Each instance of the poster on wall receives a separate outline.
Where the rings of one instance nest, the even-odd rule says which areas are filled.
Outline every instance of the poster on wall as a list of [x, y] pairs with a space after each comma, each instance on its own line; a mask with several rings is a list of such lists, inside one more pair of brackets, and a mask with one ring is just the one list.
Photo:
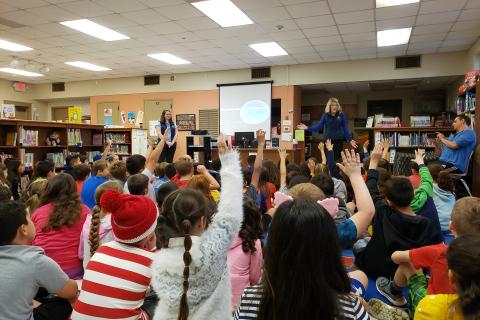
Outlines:
[[194, 114], [179, 114], [177, 115], [176, 116], [176, 124], [178, 131], [188, 131], [195, 130], [196, 128], [196, 115]]
[[133, 125], [135, 124], [135, 112], [130, 111], [130, 113], [129, 111], [127, 117], [128, 121], [128, 124]]
[[110, 108], [104, 108], [104, 124], [107, 125], [112, 125], [113, 123], [113, 110]]
[[13, 104], [3, 104], [1, 108], [1, 118], [4, 119], [14, 119], [15, 117], [15, 105]]
[[68, 118], [70, 123], [81, 123], [82, 116], [81, 115], [81, 107], [68, 107]]

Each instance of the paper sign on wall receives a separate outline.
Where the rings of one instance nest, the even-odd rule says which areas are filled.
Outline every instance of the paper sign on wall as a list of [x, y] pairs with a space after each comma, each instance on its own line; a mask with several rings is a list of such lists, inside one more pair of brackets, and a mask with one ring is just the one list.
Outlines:
[[292, 124], [292, 120], [283, 120], [282, 123], [283, 126], [291, 126]]
[[137, 120], [136, 118], [135, 124], [136, 126], [140, 126], [140, 124], [143, 124], [144, 111], [138, 111]]
[[305, 131], [303, 130], [295, 130], [295, 138], [298, 142], [306, 140], [305, 139]]
[[127, 116], [128, 122], [128, 124], [132, 125], [135, 124], [135, 112], [128, 112], [128, 118]]
[[284, 141], [291, 142], [292, 140], [292, 133], [282, 133], [282, 141]]
[[81, 123], [81, 108], [79, 107], [68, 107], [68, 116], [69, 122], [74, 123]]
[[1, 118], [6, 119], [14, 119], [15, 117], [15, 105], [13, 104], [3, 104], [1, 110]]

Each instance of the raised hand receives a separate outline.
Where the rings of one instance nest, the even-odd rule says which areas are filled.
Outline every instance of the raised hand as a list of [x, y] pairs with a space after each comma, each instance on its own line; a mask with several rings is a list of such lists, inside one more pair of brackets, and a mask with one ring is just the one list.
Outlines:
[[374, 148], [372, 151], [372, 153], [370, 155], [370, 164], [369, 169], [376, 169], [378, 166], [378, 164], [382, 157], [383, 149], [383, 145], [380, 143], [378, 143]]
[[415, 150], [415, 159], [413, 159], [411, 160], [419, 165], [423, 165], [424, 163], [424, 161], [425, 153], [421, 151], [424, 151], [419, 149], [417, 150]]
[[320, 142], [318, 145], [318, 150], [319, 148], [320, 152], [324, 152], [324, 148], [325, 146], [324, 142]]
[[304, 125], [306, 124], [300, 123], [297, 125], [297, 129], [306, 130], [308, 129], [308, 126]]
[[337, 165], [344, 174], [350, 178], [351, 177], [355, 175], [361, 175], [361, 170], [362, 164], [360, 160], [360, 155], [353, 150], [349, 150], [347, 149], [341, 152], [342, 162], [343, 163], [337, 163]]
[[200, 174], [205, 174], [203, 173], [207, 172], [207, 170], [205, 166], [203, 165], [197, 165], [197, 172]]
[[355, 149], [359, 147], [358, 146], [355, 140], [351, 140], [350, 142], [351, 146]]
[[325, 145], [328, 151], [332, 151], [334, 146], [331, 142], [331, 139], [327, 139], [325, 143]]
[[217, 145], [220, 156], [226, 153], [231, 150], [231, 146], [227, 146], [223, 132], [222, 134], [221, 132], [217, 139]]
[[286, 159], [287, 155], [287, 152], [285, 147], [280, 147], [278, 150], [280, 159]]
[[363, 147], [364, 152], [368, 152], [369, 140], [368, 140], [364, 142]]
[[256, 135], [257, 141], [259, 145], [262, 144], [264, 145], [265, 143], [265, 131], [264, 131], [260, 129], [256, 131]]
[[388, 150], [390, 146], [390, 142], [388, 138], [387, 140], [386, 138], [382, 140], [382, 144], [384, 151], [385, 149]]

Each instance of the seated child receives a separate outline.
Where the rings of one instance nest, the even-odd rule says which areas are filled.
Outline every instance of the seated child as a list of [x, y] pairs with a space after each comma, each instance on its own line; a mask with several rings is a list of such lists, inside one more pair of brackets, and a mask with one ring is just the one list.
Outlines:
[[110, 163], [109, 170], [112, 179], [118, 181], [123, 187], [127, 179], [127, 170], [125, 161], [116, 161], [112, 163]]
[[142, 196], [147, 194], [148, 192], [148, 188], [150, 181], [150, 179], [145, 175], [140, 173], [130, 176], [127, 180], [127, 182], [129, 193], [133, 195], [140, 195]]
[[154, 181], [153, 186], [155, 193], [157, 193], [158, 188], [160, 185], [169, 181], [169, 178], [166, 177], [165, 169], [169, 164], [166, 162], [161, 162], [163, 163], [159, 163], [156, 165], [154, 173], [156, 178]]
[[[364, 250], [355, 252], [355, 264], [368, 275], [375, 278], [382, 277], [391, 278], [395, 275], [396, 266], [391, 259], [392, 252], [399, 250], [405, 250], [437, 243], [433, 237], [434, 229], [432, 221], [425, 217], [416, 215], [410, 205], [414, 195], [414, 190], [409, 180], [405, 177], [393, 177], [386, 182], [384, 187], [385, 199], [380, 195], [378, 187], [378, 174], [377, 167], [379, 159], [379, 152], [382, 148], [379, 143], [371, 154], [366, 184], [375, 205], [375, 217], [373, 221], [373, 235]], [[423, 167], [423, 158], [420, 154], [415, 160]]]
[[428, 295], [420, 301], [415, 312], [414, 320], [435, 320], [439, 319], [468, 320], [480, 319], [480, 294], [479, 290], [480, 286], [480, 280], [478, 276], [480, 272], [480, 237], [478, 233], [463, 236], [456, 239], [451, 243], [447, 251], [448, 271], [449, 280], [455, 289], [456, 294], [446, 294]]
[[32, 213], [32, 219], [38, 232], [32, 244], [40, 247], [45, 250], [45, 254], [54, 260], [71, 279], [81, 279], [83, 272], [82, 262], [78, 257], [78, 249], [80, 241], [80, 236], [86, 217], [90, 212], [89, 208], [82, 204], [77, 193], [74, 179], [68, 174], [61, 173], [48, 179], [47, 186], [40, 199], [40, 206]]
[[95, 200], [94, 196], [96, 188], [101, 184], [109, 180], [109, 176], [108, 161], [104, 160], [98, 160], [93, 163], [92, 168], [92, 175], [87, 179], [85, 181], [82, 188], [81, 197], [82, 202], [89, 208], [92, 209], [95, 204]]
[[[67, 319], [72, 309], [70, 303], [75, 301], [78, 292], [77, 283], [69, 278], [53, 260], [45, 255], [41, 248], [30, 245], [35, 236], [36, 230], [29, 213], [22, 202], [10, 201], [6, 203], [0, 203], [0, 263], [2, 270], [0, 277], [0, 319], [19, 320], [31, 319], [36, 320], [60, 320]], [[57, 297], [39, 301], [43, 303], [33, 308], [32, 302], [41, 287]]]
[[231, 289], [228, 275], [227, 252], [240, 229], [241, 222], [243, 218], [242, 209], [242, 180], [238, 153], [228, 149], [222, 135], [218, 140], [219, 154], [222, 162], [221, 179], [223, 185], [218, 210], [211, 224], [205, 229], [208, 212], [208, 204], [203, 194], [199, 191], [187, 188], [173, 192], [164, 201], [159, 221], [159, 231], [161, 235], [162, 249], [157, 252], [153, 266], [153, 276], [152, 285], [159, 298], [154, 319], [231, 319]]
[[75, 181], [77, 187], [77, 191], [79, 195], [81, 195], [84, 182], [90, 176], [91, 170], [89, 165], [87, 164], [82, 163], [77, 165], [72, 169], [72, 175]]
[[69, 154], [65, 159], [65, 163], [64, 170], [63, 172], [72, 176], [73, 176], [73, 167], [82, 163], [79, 154]]
[[146, 298], [152, 274], [151, 266], [154, 256], [153, 251], [155, 247], [155, 231], [158, 215], [156, 205], [150, 198], [124, 194], [114, 190], [106, 190], [100, 198], [100, 207], [106, 212], [111, 212], [111, 221], [113, 233], [116, 240], [106, 243], [99, 247], [87, 265], [82, 284], [82, 290], [76, 303], [72, 315], [72, 320], [97, 319], [134, 319], [149, 320], [153, 315], [153, 307]]
[[433, 185], [433, 193], [432, 197], [437, 210], [440, 226], [443, 233], [449, 232], [450, 221], [453, 208], [456, 200], [454, 192], [455, 186], [454, 180], [450, 176], [449, 172], [442, 172], [444, 169], [441, 164], [430, 164], [428, 168], [432, 176], [434, 182]]
[[7, 202], [11, 200], [13, 200], [13, 196], [11, 191], [9, 187], [5, 185], [0, 185], [0, 202]]
[[252, 285], [256, 285], [259, 281], [261, 276], [261, 270], [263, 262], [263, 258], [260, 238], [263, 231], [261, 227], [261, 214], [256, 205], [250, 198], [244, 197], [243, 205], [244, 217], [240, 231], [229, 249], [227, 258], [232, 286], [232, 310], [235, 311], [238, 305], [241, 296], [245, 288]]
[[[420, 300], [427, 295], [440, 294], [449, 294], [453, 293], [453, 289], [449, 282], [446, 256], [447, 246], [443, 243], [422, 247], [405, 251], [397, 251], [392, 254], [392, 260], [399, 265], [394, 277], [393, 282], [385, 278], [381, 278], [377, 279], [377, 287], [380, 293], [386, 297], [393, 304], [399, 306], [405, 305], [408, 302], [403, 298], [402, 291], [403, 287], [409, 285], [408, 306], [410, 315], [413, 316], [416, 307]], [[479, 234], [480, 232], [480, 198], [470, 197], [466, 197], [459, 200], [455, 205], [452, 214], [451, 230], [455, 237], [462, 236], [468, 234]], [[427, 279], [422, 269], [427, 269], [430, 273], [430, 278], [427, 285]]]
[[85, 269], [91, 257], [96, 251], [100, 245], [112, 241], [113, 237], [111, 221], [111, 214], [103, 210], [100, 205], [100, 199], [104, 192], [108, 190], [115, 190], [123, 194], [123, 186], [117, 181], [107, 181], [96, 188], [95, 197], [96, 203], [91, 214], [87, 215], [85, 222], [82, 229], [78, 253], [79, 258], [83, 260], [83, 267]]

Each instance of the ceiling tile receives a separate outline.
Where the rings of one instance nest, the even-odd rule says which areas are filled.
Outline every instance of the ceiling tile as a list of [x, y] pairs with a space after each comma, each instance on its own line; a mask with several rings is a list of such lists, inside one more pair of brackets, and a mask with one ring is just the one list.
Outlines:
[[182, 0], [138, 0], [142, 3], [147, 6], [151, 8], [166, 6], [177, 5], [182, 4], [186, 1]]
[[310, 44], [309, 40], [305, 39], [297, 39], [295, 40], [281, 40], [277, 42], [278, 44], [284, 48], [290, 48], [301, 47], [310, 46]]
[[370, 32], [366, 33], [361, 33], [342, 35], [342, 37], [344, 42], [351, 42], [369, 40], [375, 40], [376, 36], [374, 32]]
[[286, 6], [287, 10], [293, 18], [298, 18], [316, 16], [330, 14], [330, 9], [329, 11], [328, 5], [326, 1], [315, 1], [317, 2], [306, 3], [291, 5]]
[[422, 49], [408, 49], [407, 51], [407, 55], [411, 55], [426, 54], [432, 54], [436, 52], [437, 52], [437, 48], [426, 48]]
[[456, 1], [448, 0], [437, 0], [433, 1], [425, 1], [421, 2], [419, 14], [423, 14], [443, 12], [451, 11], [460, 10], [463, 8], [467, 1], [468, 0], [454, 0]]
[[297, 31], [288, 31], [282, 32], [270, 33], [271, 38], [275, 40], [275, 41], [284, 40], [290, 40], [301, 39], [305, 38], [304, 34], [300, 31], [296, 30]]
[[330, 26], [334, 26], [335, 22], [332, 15], [321, 15], [323, 16], [318, 16], [301, 18], [295, 19], [295, 21], [300, 28], [313, 28]]
[[149, 9], [144, 9], [146, 10], [133, 11], [122, 13], [121, 16], [138, 24], [144, 25], [147, 24], [152, 24], [166, 22], [170, 20], [165, 17], [164, 17], [157, 11]]
[[167, 35], [167, 39], [168, 38], [173, 41], [178, 43], [187, 42], [198, 41], [203, 40], [205, 39], [191, 32], [185, 32], [183, 33], [179, 33]]
[[421, 26], [416, 26], [413, 28], [412, 35], [432, 34], [436, 33], [447, 32], [449, 31], [452, 25], [452, 23], [447, 23], [443, 24], [437, 24]]
[[480, 19], [480, 9], [470, 9], [468, 10], [463, 10], [458, 18], [458, 20], [464, 21], [465, 20], [471, 20]]
[[196, 34], [206, 39], [220, 39], [229, 38], [231, 35], [225, 30], [222, 28], [218, 27], [214, 29], [202, 30], [195, 31], [195, 35]]
[[439, 21], [443, 23], [448, 22], [452, 22], [456, 20], [460, 11], [452, 11], [448, 12], [430, 14], [420, 15], [417, 18], [416, 25], [420, 26], [421, 25], [428, 25], [438, 23]]
[[465, 7], [466, 9], [479, 8], [480, 8], [480, 1], [476, 0], [469, 0], [466, 6]]
[[332, 26], [328, 27], [314, 28], [308, 29], [304, 29], [303, 32], [308, 38], [328, 36], [338, 35], [338, 31], [336, 26]]
[[350, 34], [359, 33], [370, 32], [375, 30], [375, 27], [374, 22], [365, 22], [361, 23], [356, 23], [352, 24], [340, 25], [338, 27], [341, 34]]
[[209, 18], [207, 17], [196, 17], [194, 18], [184, 19], [177, 21], [178, 24], [182, 26], [187, 30], [192, 31], [208, 29], [216, 28], [217, 24]]
[[136, 23], [130, 20], [126, 19], [122, 15], [118, 13], [113, 13], [115, 14], [111, 14], [103, 16], [98, 16], [91, 19], [93, 21], [100, 24], [113, 29], [120, 27], [124, 27], [136, 25]]
[[442, 40], [446, 37], [447, 33], [445, 32], [441, 32], [443, 33], [439, 33], [420, 35], [412, 35], [410, 39], [410, 43], [420, 43], [428, 41], [438, 41]]
[[479, 20], [475, 20], [459, 21], [454, 24], [451, 30], [454, 31], [459, 31], [472, 30], [472, 31], [480, 29], [480, 18]]
[[293, 19], [288, 19], [290, 20], [281, 20], [264, 22], [258, 23], [258, 24], [263, 31], [268, 32], [277, 32], [292, 31], [297, 30], [299, 29], [297, 25]]
[[313, 38], [309, 38], [310, 42], [313, 44], [311, 45], [324, 45], [336, 43], [342, 43], [342, 40], [340, 36], [338, 35], [334, 36], [320, 37]]
[[73, 13], [81, 16], [85, 18], [108, 15], [114, 12], [110, 10], [91, 1], [87, 0], [79, 0], [81, 1], [76, 1], [58, 4], [58, 6]]
[[163, 22], [165, 23], [161, 23], [145, 25], [145, 29], [146, 28], [160, 35], [172, 34], [186, 32], [187, 30], [177, 23], [175, 22]]
[[167, 6], [155, 9], [158, 12], [163, 16], [171, 20], [177, 20], [203, 16], [201, 12], [191, 5], [187, 4], [181, 4], [183, 5]]
[[341, 12], [358, 11], [370, 9], [374, 9], [374, 1], [368, 0], [357, 0], [353, 1], [349, 0], [328, 0], [332, 12], [336, 13]]
[[116, 28], [116, 32], [117, 31], [132, 38], [135, 38], [151, 36], [155, 34], [154, 32], [148, 29], [143, 26], [130, 26], [126, 27], [122, 27]]
[[104, 7], [105, 7], [114, 12], [119, 13], [137, 10], [146, 9], [147, 7], [138, 1], [134, 0], [94, 0], [96, 3]]
[[335, 50], [331, 51], [323, 51], [320, 53], [319, 53], [322, 58], [325, 58], [339, 56], [346, 56], [349, 54], [344, 50]]
[[338, 13], [334, 14], [334, 17], [337, 24], [346, 24], [364, 22], [373, 21], [374, 19], [374, 10], [363, 10], [365, 11], [361, 11], [342, 13]]
[[412, 16], [416, 16], [419, 9], [419, 3], [413, 3], [413, 4], [385, 7], [376, 9], [376, 20], [383, 20], [397, 18]]
[[41, 17], [35, 15], [23, 10], [18, 10], [16, 11], [12, 11], [8, 12], [0, 13], [0, 18], [10, 20], [19, 24], [26, 25], [34, 25], [43, 24], [48, 22], [49, 21]]
[[449, 32], [447, 35], [446, 40], [463, 39], [472, 39], [470, 38], [476, 39], [480, 34], [480, 29], [478, 29], [474, 31], [463, 31]]
[[42, 30], [40, 30], [34, 27], [24, 27], [20, 28], [15, 28], [8, 31], [14, 34], [18, 34], [22, 36], [27, 39], [36, 39], [41, 40], [39, 39], [51, 36], [50, 34]]
[[348, 42], [345, 43], [345, 47], [348, 49], [372, 48], [376, 48], [376, 44], [375, 40], [368, 40], [366, 41]]
[[18, 7], [14, 6], [10, 4], [8, 4], [2, 1], [1, 3], [0, 1], [0, 13], [12, 11], [14, 11], [18, 10]]
[[376, 21], [376, 26], [377, 30], [383, 30], [394, 29], [411, 27], [414, 25], [415, 21], [415, 17], [413, 15], [412, 17], [394, 18], [396, 19], [382, 20]]
[[311, 46], [306, 46], [304, 47], [299, 47], [283, 48], [290, 54], [311, 54], [316, 54], [316, 53], [315, 49]]
[[50, 21], [58, 22], [63, 21], [78, 19], [81, 17], [68, 11], [53, 5], [41, 7], [29, 9], [25, 10], [30, 13], [41, 17]]
[[437, 50], [437, 52], [441, 53], [442, 52], [449, 52], [462, 51], [466, 50], [470, 48], [470, 45], [453, 45], [455, 46], [450, 46], [442, 47]]
[[269, 9], [273, 7], [281, 6], [283, 4], [278, 0], [264, 0], [260, 1], [256, 0], [235, 0], [235, 5], [239, 7], [240, 9], [244, 11], [254, 9], [258, 9], [267, 8]]
[[78, 32], [70, 28], [66, 28], [66, 27], [58, 23], [47, 23], [49, 24], [45, 24], [37, 25], [36, 24], [35, 29], [46, 32], [48, 34], [56, 36], [65, 35], [72, 35], [77, 33]]
[[456, 46], [469, 45], [471, 46], [475, 41], [476, 40], [472, 38], [470, 39], [467, 38], [463, 39], [449, 39], [448, 41], [446, 40], [443, 42], [442, 47], [451, 46]]
[[420, 42], [414, 43], [409, 44], [408, 48], [411, 49], [416, 49], [437, 48], [442, 44], [442, 41], [428, 41], [424, 42]]
[[351, 55], [365, 55], [376, 54], [377, 51], [376, 48], [348, 48], [347, 46], [347, 50], [350, 56]]
[[345, 47], [343, 43], [329, 43], [331, 44], [315, 45], [314, 48], [321, 56], [323, 51], [344, 50], [345, 50]]
[[43, 0], [2, 0], [2, 3], [4, 3], [9, 6], [15, 7], [21, 9], [26, 9], [44, 6], [48, 5], [49, 3]]

